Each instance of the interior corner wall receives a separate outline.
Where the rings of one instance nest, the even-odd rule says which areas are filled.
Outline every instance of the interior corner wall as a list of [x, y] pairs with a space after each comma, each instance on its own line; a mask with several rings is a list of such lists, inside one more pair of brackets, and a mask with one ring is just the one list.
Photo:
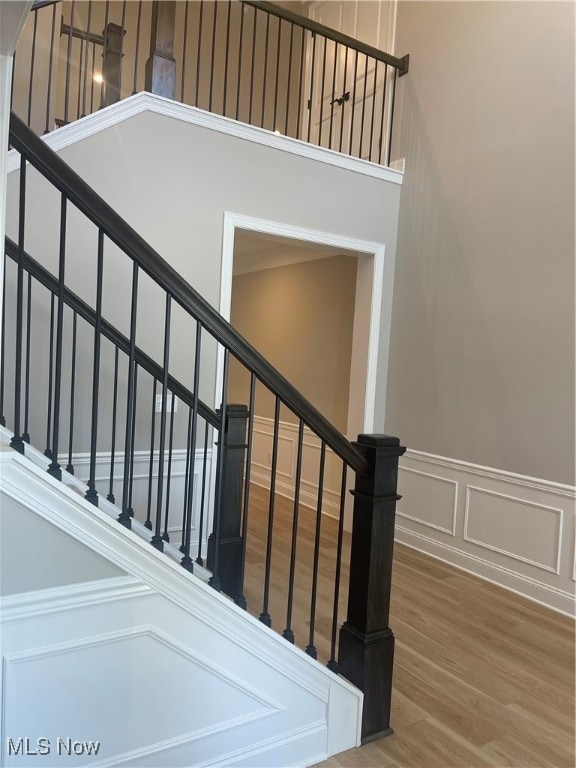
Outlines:
[[396, 51], [410, 53], [410, 72], [399, 80], [394, 155], [406, 158], [406, 172], [401, 196], [385, 428], [412, 449], [560, 483], [574, 484], [574, 348], [574, 213], [574, 3], [557, 2], [402, 2], [398, 2]]

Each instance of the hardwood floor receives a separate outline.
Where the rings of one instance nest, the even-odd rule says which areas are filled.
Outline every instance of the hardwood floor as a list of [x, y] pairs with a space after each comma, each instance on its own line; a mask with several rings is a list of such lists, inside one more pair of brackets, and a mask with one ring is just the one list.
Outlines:
[[[391, 723], [395, 733], [390, 737], [341, 754], [322, 763], [318, 768], [418, 768], [481, 767], [546, 768], [550, 766], [573, 768], [575, 764], [574, 735], [574, 623], [567, 618], [403, 546], [396, 545], [390, 624], [397, 638]], [[292, 527], [292, 503], [276, 496], [269, 608], [274, 628], [281, 632], [286, 626], [286, 600]], [[296, 644], [303, 648], [308, 642], [311, 583], [311, 566], [314, 544], [314, 512], [300, 507], [293, 621]], [[266, 546], [268, 493], [255, 486], [252, 493], [247, 556], [246, 589], [249, 610], [258, 615], [262, 609], [262, 584]], [[315, 641], [322, 662], [329, 658], [333, 593], [334, 553], [337, 528], [333, 520], [323, 517]], [[344, 539], [343, 588], [347, 582], [349, 536]], [[339, 624], [345, 619], [347, 596], [345, 587], [340, 594]]]

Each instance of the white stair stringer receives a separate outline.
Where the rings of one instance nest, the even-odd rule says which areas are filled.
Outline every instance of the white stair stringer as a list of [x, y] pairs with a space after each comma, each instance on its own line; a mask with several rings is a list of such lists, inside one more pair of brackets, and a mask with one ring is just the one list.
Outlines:
[[[135, 535], [21, 454], [5, 448], [0, 453], [2, 503], [15, 503], [122, 570], [127, 575], [3, 597], [1, 625], [2, 655], [2, 768], [42, 764], [46, 766], [72, 765], [153, 767], [200, 766], [307, 766], [359, 744], [362, 707], [362, 692], [320, 665]], [[98, 753], [87, 754], [86, 742], [99, 742]]]

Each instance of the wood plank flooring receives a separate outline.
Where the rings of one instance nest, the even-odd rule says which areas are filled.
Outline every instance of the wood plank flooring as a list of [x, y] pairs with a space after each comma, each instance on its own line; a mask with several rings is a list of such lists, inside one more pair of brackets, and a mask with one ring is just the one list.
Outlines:
[[[574, 623], [567, 618], [403, 546], [396, 545], [390, 624], [397, 638], [391, 723], [395, 733], [390, 737], [341, 754], [322, 763], [318, 768], [473, 768], [477, 766], [524, 768], [575, 768], [574, 730], [575, 707], [574, 698]], [[287, 624], [287, 590], [294, 504], [276, 496], [269, 606], [273, 627], [281, 632]], [[301, 506], [299, 517], [292, 626], [298, 646], [305, 647], [309, 640], [315, 512]], [[251, 497], [246, 576], [247, 609], [258, 616], [262, 608], [267, 528], [268, 492], [253, 486]], [[314, 643], [321, 661], [329, 659], [337, 526], [335, 521], [323, 516]], [[348, 582], [349, 535], [344, 536], [343, 588]], [[345, 587], [340, 593], [339, 624], [345, 619], [347, 596]]]

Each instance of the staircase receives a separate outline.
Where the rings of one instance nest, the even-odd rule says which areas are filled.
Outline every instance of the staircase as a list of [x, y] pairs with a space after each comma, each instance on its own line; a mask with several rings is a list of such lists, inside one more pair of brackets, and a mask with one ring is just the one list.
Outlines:
[[[398, 457], [404, 452], [396, 438], [364, 434], [351, 444], [310, 403], [234, 330], [182, 276], [14, 113], [10, 122], [9, 198], [3, 291], [0, 390], [3, 541], [10, 552], [3, 559], [2, 614], [4, 717], [2, 765], [62, 764], [63, 755], [81, 765], [310, 765], [347, 748], [390, 733], [390, 706], [394, 639], [388, 624]], [[263, 496], [251, 480], [256, 415], [264, 397], [273, 403], [269, 488]], [[276, 492], [282, 483], [280, 425], [285, 417], [295, 424], [295, 474], [288, 502]], [[303, 458], [312, 443], [318, 454], [315, 501], [303, 487]], [[330, 536], [324, 500], [336, 482], [338, 513]], [[246, 383], [240, 402], [229, 402], [231, 372]], [[353, 535], [346, 534], [346, 495], [354, 488]], [[116, 106], [101, 114], [113, 126]], [[347, 620], [340, 627], [348, 593]]]

